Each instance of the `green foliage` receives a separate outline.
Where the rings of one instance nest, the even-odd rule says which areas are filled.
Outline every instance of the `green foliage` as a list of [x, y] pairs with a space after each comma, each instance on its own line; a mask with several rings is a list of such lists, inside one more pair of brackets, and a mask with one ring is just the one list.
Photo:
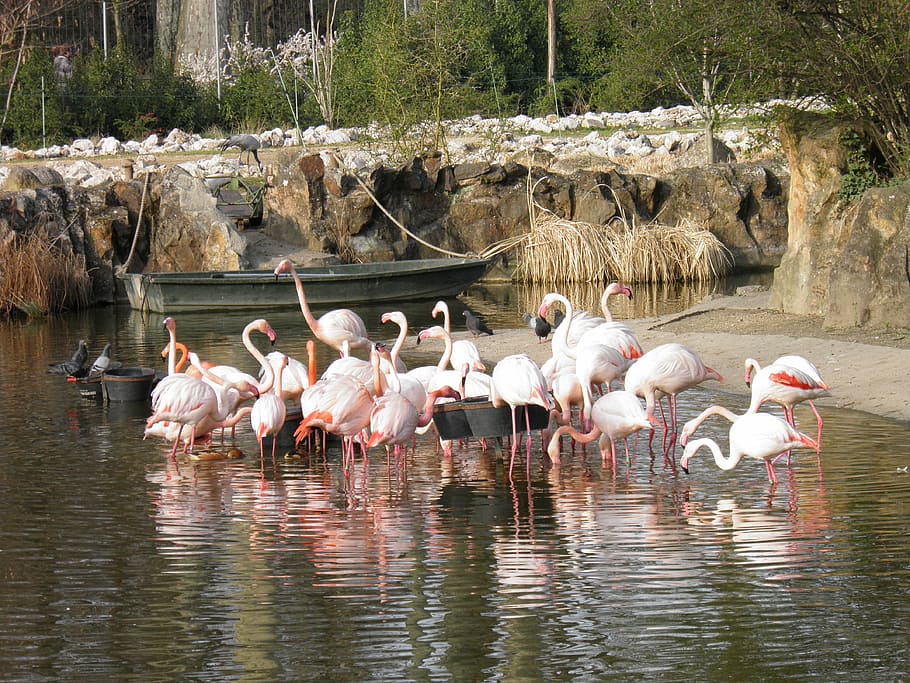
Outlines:
[[285, 124], [291, 117], [286, 98], [276, 77], [264, 66], [250, 64], [235, 74], [230, 85], [222, 90], [222, 111], [226, 125], [231, 129], [246, 129], [247, 125], [254, 124], [258, 127], [271, 127]]
[[375, 120], [388, 127], [401, 155], [405, 155], [426, 149], [439, 149], [445, 146], [441, 121], [496, 109], [493, 82], [504, 83], [501, 67], [497, 67], [488, 27], [489, 7], [474, 0], [435, 0], [423, 4], [418, 12], [404, 19], [398, 0], [370, 0], [361, 19], [354, 29], [356, 39], [341, 46], [336, 69], [339, 81], [337, 114], [341, 122]]
[[847, 168], [841, 179], [841, 183], [837, 196], [840, 206], [848, 205], [862, 196], [866, 190], [883, 184], [883, 178], [881, 173], [876, 167], [881, 165], [876, 162], [874, 156], [860, 135], [855, 132], [848, 132], [841, 135], [840, 142], [847, 151]]
[[[4, 129], [0, 133], [0, 139], [7, 145], [11, 140], [14, 145], [23, 148], [35, 148], [43, 146], [45, 139], [42, 135], [42, 76], [44, 80], [44, 123], [47, 145], [60, 144], [68, 141], [62, 131], [66, 128], [67, 115], [65, 109], [66, 90], [54, 75], [51, 55], [44, 50], [31, 52], [19, 70]], [[11, 76], [16, 60], [6, 60], [0, 73], [0, 81], [7, 82]]]

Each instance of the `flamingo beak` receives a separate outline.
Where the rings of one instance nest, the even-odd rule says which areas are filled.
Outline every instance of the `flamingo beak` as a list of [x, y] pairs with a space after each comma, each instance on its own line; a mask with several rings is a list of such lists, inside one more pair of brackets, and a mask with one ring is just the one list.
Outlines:
[[680, 467], [683, 472], [687, 474], [689, 474], [689, 471], [687, 465], [680, 464]]
[[630, 288], [626, 287], [622, 287], [622, 293], [626, 295], [631, 301], [632, 299], [632, 292]]

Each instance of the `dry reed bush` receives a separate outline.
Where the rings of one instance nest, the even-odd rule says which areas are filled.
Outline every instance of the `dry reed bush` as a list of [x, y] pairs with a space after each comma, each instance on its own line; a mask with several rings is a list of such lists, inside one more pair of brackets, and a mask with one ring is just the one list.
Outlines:
[[83, 257], [70, 253], [63, 253], [45, 231], [40, 231], [26, 237], [21, 237], [10, 234], [0, 245], [0, 314], [8, 316], [18, 311], [30, 318], [40, 317], [52, 312], [88, 306], [91, 300], [91, 282], [86, 271]]
[[710, 231], [689, 221], [674, 226], [654, 223], [639, 227], [619, 216], [605, 227], [561, 218], [530, 201], [534, 191], [528, 187], [531, 230], [519, 255], [516, 277], [531, 282], [584, 282], [617, 280], [628, 283], [639, 282], [707, 281], [723, 276], [729, 271], [731, 260], [725, 247]]

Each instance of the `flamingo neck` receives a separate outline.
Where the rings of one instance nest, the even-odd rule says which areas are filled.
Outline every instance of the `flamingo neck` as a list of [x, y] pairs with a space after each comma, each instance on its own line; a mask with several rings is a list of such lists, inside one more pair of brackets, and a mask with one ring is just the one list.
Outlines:
[[306, 343], [308, 361], [307, 365], [308, 377], [308, 386], [313, 386], [317, 380], [317, 370], [315, 350], [315, 342], [309, 339]]
[[548, 455], [556, 462], [559, 458], [559, 444], [560, 438], [564, 435], [570, 436], [574, 441], [585, 444], [589, 443], [600, 437], [602, 433], [601, 429], [595, 425], [592, 427], [591, 431], [586, 433], [581, 432], [571, 425], [561, 425], [554, 433], [547, 448]]
[[613, 318], [608, 303], [609, 297], [615, 293], [610, 287], [607, 287], [602, 294], [600, 303], [602, 314], [606, 322], [612, 322]]
[[399, 326], [399, 333], [395, 343], [390, 353], [391, 360], [393, 368], [397, 365], [400, 352], [404, 345], [408, 331], [408, 324], [406, 319], [395, 320]]
[[555, 356], [560, 353], [564, 353], [568, 348], [568, 343], [569, 333], [574, 313], [573, 307], [566, 297], [557, 294], [551, 298], [562, 303], [565, 309], [565, 318], [562, 324], [557, 327], [553, 337], [552, 343], [553, 355]]
[[175, 329], [169, 328], [168, 331], [169, 335], [168, 358], [168, 375], [174, 374], [177, 372], [176, 365], [177, 346]]
[[748, 357], [745, 361], [745, 382], [747, 386], [751, 383], [753, 373], [756, 374], [761, 371], [761, 367], [757, 360]]
[[441, 300], [436, 303], [431, 315], [435, 318], [437, 313], [440, 312], [443, 314], [444, 322], [443, 326], [446, 332], [450, 334], [450, 313], [448, 305], [443, 301]]
[[445, 346], [444, 351], [437, 366], [438, 371], [443, 371], [447, 369], [452, 355], [453, 345], [450, 334], [447, 329], [444, 336], [443, 335]]
[[712, 439], [708, 438], [703, 438], [690, 442], [687, 446], [683, 458], [686, 463], [702, 447], [708, 447], [713, 454], [716, 465], [722, 470], [729, 471], [733, 469], [738, 465], [742, 458], [742, 454], [731, 452], [729, 456], [725, 456], [721, 450], [720, 446]]
[[303, 315], [307, 323], [314, 335], [318, 336], [318, 331], [319, 323], [309, 308], [302, 283], [293, 265], [289, 265], [289, 269], [294, 281], [300, 308]]
[[696, 429], [709, 417], [715, 415], [719, 415], [725, 418], [731, 422], [735, 422], [740, 416], [723, 406], [717, 405], [713, 405], [705, 410], [689, 423], [692, 425], [692, 432]]
[[250, 338], [251, 332], [255, 327], [255, 323], [250, 323], [244, 329], [242, 335], [242, 340], [243, 344], [248, 351], [260, 364], [263, 370], [263, 378], [257, 388], [260, 394], [265, 393], [270, 390], [275, 381], [275, 372], [272, 366], [261, 352], [255, 347]]

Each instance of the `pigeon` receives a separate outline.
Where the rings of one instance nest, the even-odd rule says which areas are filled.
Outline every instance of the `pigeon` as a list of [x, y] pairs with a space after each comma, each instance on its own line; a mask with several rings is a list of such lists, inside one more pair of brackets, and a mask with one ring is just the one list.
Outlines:
[[522, 317], [530, 329], [534, 331], [539, 340], [538, 344], [546, 340], [552, 329], [550, 324], [544, 317], [536, 316], [532, 316], [526, 312], [521, 315]]
[[564, 319], [565, 315], [562, 310], [556, 309], [554, 316], [554, 321], [552, 325], [552, 329], [557, 329]]
[[94, 361], [89, 370], [89, 376], [103, 373], [111, 367], [111, 359], [110, 354], [112, 344], [106, 343], [102, 352]]
[[484, 321], [468, 310], [464, 310], [463, 314], [466, 319], [466, 326], [474, 338], [482, 334], [493, 335], [493, 331], [488, 327]]
[[78, 347], [69, 361], [50, 364], [47, 371], [50, 374], [58, 374], [71, 375], [82, 369], [86, 362], [88, 357], [88, 350], [86, 341], [83, 339], [79, 341]]

